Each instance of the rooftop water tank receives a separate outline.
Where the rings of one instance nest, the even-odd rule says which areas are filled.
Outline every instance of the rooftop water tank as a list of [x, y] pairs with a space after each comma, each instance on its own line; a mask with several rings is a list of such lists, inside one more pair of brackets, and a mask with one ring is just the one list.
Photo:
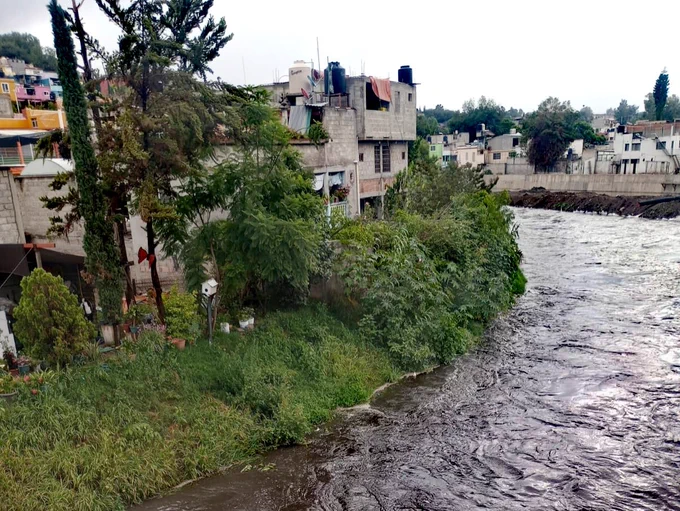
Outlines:
[[405, 83], [409, 85], [413, 85], [413, 72], [411, 67], [407, 65], [399, 67], [401, 68], [398, 71], [398, 81], [401, 83]]
[[334, 94], [346, 94], [347, 90], [346, 77], [346, 73], [344, 68], [339, 63], [335, 63], [336, 65], [332, 68], [331, 72]]
[[311, 90], [311, 84], [308, 78], [311, 74], [311, 67], [301, 60], [296, 60], [291, 68], [289, 68], [289, 94], [298, 95], [302, 94], [302, 88], [309, 93]]

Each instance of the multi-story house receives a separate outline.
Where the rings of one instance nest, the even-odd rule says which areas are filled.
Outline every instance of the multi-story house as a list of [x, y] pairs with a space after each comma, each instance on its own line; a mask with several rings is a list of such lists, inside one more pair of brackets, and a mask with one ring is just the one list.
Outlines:
[[617, 133], [613, 141], [614, 155], [612, 166], [612, 172], [621, 174], [658, 173], [680, 173], [680, 122], [670, 123], [664, 121], [652, 122], [648, 121], [622, 127], [623, 133]]
[[[303, 62], [297, 61], [290, 70], [289, 81], [264, 86], [271, 94], [271, 104], [279, 110], [282, 122], [299, 135], [292, 141], [303, 157], [303, 164], [315, 173], [315, 189], [329, 199], [329, 210], [336, 209], [349, 216], [356, 216], [367, 204], [380, 209], [386, 188], [392, 184], [397, 173], [408, 167], [408, 142], [416, 139], [416, 88], [413, 83], [411, 69], [405, 66], [399, 71], [400, 80], [396, 82], [364, 75], [352, 77], [346, 76], [344, 69], [336, 63], [331, 63], [323, 76]], [[311, 141], [310, 130], [323, 134], [323, 139]]]

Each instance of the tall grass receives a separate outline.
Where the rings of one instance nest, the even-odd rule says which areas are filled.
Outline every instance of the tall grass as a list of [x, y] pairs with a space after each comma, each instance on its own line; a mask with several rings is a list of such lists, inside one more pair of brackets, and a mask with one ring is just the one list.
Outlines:
[[202, 341], [182, 352], [168, 348], [150, 333], [137, 345], [135, 361], [125, 357], [59, 373], [36, 397], [24, 391], [13, 405], [0, 404], [0, 508], [10, 510], [102, 510], [119, 509], [164, 491], [184, 480], [210, 474], [228, 465], [245, 460], [268, 448], [299, 442], [320, 422], [328, 419], [335, 408], [365, 402], [375, 388], [397, 376], [386, 354], [363, 343], [357, 335], [320, 307], [270, 315], [253, 333], [219, 336], [212, 347]]

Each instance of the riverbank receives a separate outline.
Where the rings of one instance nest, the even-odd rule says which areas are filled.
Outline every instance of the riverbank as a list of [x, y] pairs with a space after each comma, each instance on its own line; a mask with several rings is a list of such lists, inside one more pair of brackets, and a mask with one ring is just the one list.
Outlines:
[[451, 201], [447, 208], [436, 207], [437, 216], [399, 210], [387, 221], [366, 218], [343, 222], [333, 235], [342, 249], [328, 261], [342, 285], [331, 306], [315, 304], [258, 316], [255, 330], [218, 336], [212, 346], [203, 340], [180, 352], [151, 326], [137, 342], [129, 342], [110, 359], [91, 358], [85, 364], [47, 374], [38, 389], [23, 385], [14, 403], [0, 402], [0, 501], [7, 510], [117, 510], [168, 491], [180, 483], [214, 474], [229, 466], [247, 463], [268, 450], [304, 442], [308, 435], [338, 410], [367, 402], [374, 390], [404, 374], [448, 363], [472, 347], [498, 313], [510, 308], [527, 283], [519, 266], [521, 257], [506, 196], [480, 191], [457, 195], [441, 194], [442, 202]]
[[651, 197], [635, 197], [613, 196], [584, 192], [551, 192], [544, 189], [533, 189], [528, 191], [510, 192], [511, 206], [572, 212], [576, 211], [601, 214], [615, 214], [623, 216], [637, 216], [650, 219], [659, 219], [674, 218], [680, 216], [680, 201], [644, 206], [639, 204], [639, 201]]

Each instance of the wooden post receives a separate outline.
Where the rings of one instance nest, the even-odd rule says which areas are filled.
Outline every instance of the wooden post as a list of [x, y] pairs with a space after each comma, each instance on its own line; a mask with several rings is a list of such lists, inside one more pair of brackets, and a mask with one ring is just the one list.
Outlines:
[[22, 146], [20, 141], [17, 141], [17, 147], [19, 155], [20, 163], [23, 166], [25, 166], [25, 163], [23, 153]]
[[35, 255], [37, 268], [43, 268], [42, 259], [40, 249], [36, 247], [35, 250]]

